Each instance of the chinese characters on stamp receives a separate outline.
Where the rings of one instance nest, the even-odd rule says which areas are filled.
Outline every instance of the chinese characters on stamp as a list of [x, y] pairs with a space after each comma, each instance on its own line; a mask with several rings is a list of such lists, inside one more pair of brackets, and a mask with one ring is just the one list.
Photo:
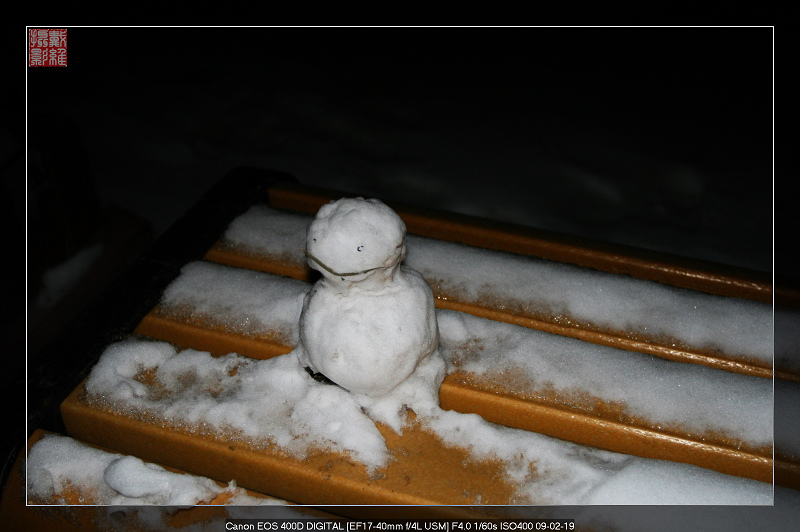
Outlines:
[[28, 28], [29, 67], [67, 67], [67, 29], [36, 29]]

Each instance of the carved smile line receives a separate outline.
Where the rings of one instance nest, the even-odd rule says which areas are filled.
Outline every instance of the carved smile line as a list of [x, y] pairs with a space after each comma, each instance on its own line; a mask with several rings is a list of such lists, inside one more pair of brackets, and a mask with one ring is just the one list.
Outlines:
[[357, 272], [343, 273], [336, 272], [310, 253], [307, 250], [303, 249], [304, 254], [315, 262], [327, 271], [334, 275], [341, 277], [345, 277], [358, 275], [381, 269], [384, 267], [376, 267]]

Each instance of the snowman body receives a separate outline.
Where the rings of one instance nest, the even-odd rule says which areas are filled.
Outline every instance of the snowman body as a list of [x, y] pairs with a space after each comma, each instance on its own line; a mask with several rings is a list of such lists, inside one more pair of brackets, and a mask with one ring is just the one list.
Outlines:
[[379, 201], [358, 198], [341, 200], [324, 205], [307, 232], [307, 250], [309, 265], [323, 274], [306, 297], [300, 319], [300, 345], [297, 353], [303, 365], [351, 392], [371, 397], [383, 397], [409, 379], [421, 365], [443, 364], [438, 351], [439, 336], [432, 291], [420, 273], [401, 264], [405, 254], [405, 224], [391, 209]]

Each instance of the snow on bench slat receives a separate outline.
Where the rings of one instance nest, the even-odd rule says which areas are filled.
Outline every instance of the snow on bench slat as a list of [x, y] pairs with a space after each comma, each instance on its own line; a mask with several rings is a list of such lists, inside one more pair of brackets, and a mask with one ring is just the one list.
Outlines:
[[[736, 374], [698, 365], [677, 363], [647, 355], [632, 356], [629, 352], [508, 324], [495, 322], [452, 311], [441, 310], [438, 315], [444, 350], [450, 360], [457, 356], [459, 369], [489, 382], [501, 383], [505, 391], [524, 397], [534, 397], [553, 390], [569, 404], [588, 409], [597, 397], [610, 405], [621, 405], [625, 414], [649, 421], [657, 428], [701, 437], [705, 434], [720, 434], [758, 448], [771, 447], [773, 430], [772, 405], [772, 382], [768, 379]], [[468, 346], [464, 352], [459, 352], [460, 346]]]
[[112, 506], [139, 505], [188, 506], [209, 502], [221, 495], [227, 495], [225, 504], [236, 505], [282, 505], [286, 502], [272, 498], [254, 497], [231, 481], [225, 488], [210, 479], [184, 473], [171, 472], [158, 465], [145, 462], [133, 456], [119, 454], [95, 448], [68, 437], [55, 434], [46, 434], [30, 448], [27, 463], [27, 497], [32, 504], [63, 504], [70, 491], [76, 491], [87, 498], [82, 503]]
[[298, 342], [298, 325], [304, 297], [310, 288], [308, 283], [280, 276], [270, 275], [244, 269], [222, 266], [206, 262], [194, 262], [183, 267], [181, 275], [165, 289], [161, 303], [165, 310], [178, 316], [202, 320], [209, 324], [223, 327], [231, 332], [249, 334], [269, 333], [292, 345]]
[[[180, 352], [164, 341], [128, 339], [108, 347], [86, 381], [87, 400], [105, 408], [112, 408], [127, 415], [142, 415], [160, 422], [216, 437], [236, 439], [253, 447], [275, 445], [301, 459], [309, 450], [320, 448], [349, 453], [375, 475], [392, 460], [383, 436], [350, 394], [340, 388], [316, 382], [300, 366], [298, 359], [292, 353], [265, 360], [250, 359], [233, 353], [218, 358], [189, 348]], [[727, 475], [694, 466], [625, 455], [587, 447], [530, 432], [493, 425], [476, 415], [431, 408], [417, 414], [417, 421], [449, 444], [464, 448], [477, 460], [501, 461], [504, 481], [515, 487], [514, 502], [542, 504], [772, 504], [772, 485]]]
[[[534, 395], [543, 390], [554, 390], [565, 397], [587, 394], [609, 403], [622, 403], [628, 414], [648, 420], [655, 427], [676, 427], [696, 434], [717, 433], [755, 448], [772, 446], [772, 381], [691, 364], [682, 364], [508, 324], [496, 322], [449, 310], [438, 310], [443, 355], [450, 365], [458, 363], [470, 374], [492, 376], [509, 369], [524, 377], [516, 384], [520, 393]], [[212, 315], [216, 325], [240, 332], [244, 323], [249, 334], [277, 334], [295, 346], [303, 297], [311, 285], [268, 273], [254, 272], [207, 262], [195, 262], [185, 266], [180, 276], [165, 290], [160, 312], [169, 313], [174, 308], [204, 319]], [[465, 358], [462, 348], [466, 345], [478, 345], [482, 348]]]
[[[406, 264], [422, 273], [432, 284], [467, 301], [488, 300], [512, 309], [519, 308], [552, 316], [561, 316], [598, 327], [651, 338], [669, 338], [700, 349], [720, 350], [730, 357], [757, 360], [771, 366], [773, 358], [773, 316], [771, 305], [742, 299], [722, 297], [668, 286], [659, 283], [596, 271], [578, 266], [415, 236], [408, 234]], [[257, 256], [269, 256], [300, 264], [305, 261], [302, 250], [311, 216], [286, 213], [264, 206], [255, 206], [232, 222], [223, 236], [222, 243]], [[780, 355], [790, 368], [798, 364], [789, 362], [798, 356], [798, 343], [790, 340], [790, 345], [782, 345]], [[799, 330], [800, 314], [787, 314], [782, 323]]]

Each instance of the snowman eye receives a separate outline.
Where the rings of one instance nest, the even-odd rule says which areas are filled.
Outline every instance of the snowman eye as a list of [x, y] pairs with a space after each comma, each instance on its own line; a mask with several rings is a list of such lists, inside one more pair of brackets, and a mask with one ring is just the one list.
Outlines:
[[357, 251], [360, 252], [361, 252], [364, 246], [362, 245], [361, 245], [357, 247]]

